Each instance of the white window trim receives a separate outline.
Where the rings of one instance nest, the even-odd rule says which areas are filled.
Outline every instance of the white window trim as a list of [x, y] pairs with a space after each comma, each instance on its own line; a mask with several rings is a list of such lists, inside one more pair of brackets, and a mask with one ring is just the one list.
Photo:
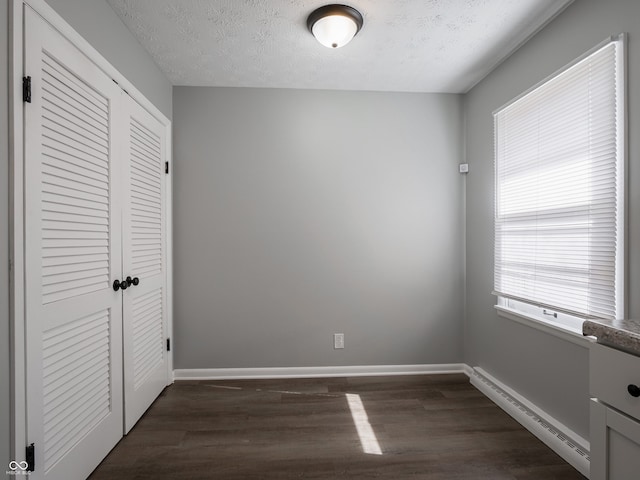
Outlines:
[[499, 305], [495, 305], [496, 313], [501, 317], [554, 336], [577, 345], [587, 348], [596, 341], [595, 337], [587, 336], [583, 336], [582, 333], [565, 325], [541, 318], [528, 315], [520, 311]]
[[[618, 216], [620, 228], [619, 247], [622, 253], [618, 258], [616, 268], [620, 273], [617, 288], [624, 318], [628, 317], [627, 287], [628, 271], [627, 266], [629, 253], [626, 238], [627, 234], [628, 214], [627, 204], [628, 200], [628, 182], [626, 173], [628, 168], [628, 117], [627, 106], [628, 86], [627, 47], [628, 37], [627, 33], [621, 33], [607, 38], [571, 62], [551, 74], [508, 102], [493, 111], [494, 115], [522, 98], [586, 58], [609, 43], [615, 41], [620, 42], [620, 55], [622, 59], [618, 81], [618, 90], [620, 94], [618, 100], [618, 108], [620, 112], [622, 125], [621, 130], [623, 134], [619, 140], [618, 148], [621, 153], [623, 173], [619, 177], [619, 188], [623, 189], [623, 199], [618, 212]], [[492, 291], [497, 298], [497, 303], [494, 307], [498, 316], [552, 335], [578, 345], [587, 347], [596, 341], [595, 337], [583, 336], [581, 332], [567, 325], [545, 318], [529, 314], [500, 304], [505, 298]]]

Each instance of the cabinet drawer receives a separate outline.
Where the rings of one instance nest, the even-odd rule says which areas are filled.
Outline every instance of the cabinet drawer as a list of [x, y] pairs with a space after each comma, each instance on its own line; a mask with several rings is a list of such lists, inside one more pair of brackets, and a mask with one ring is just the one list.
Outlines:
[[610, 405], [635, 418], [640, 420], [640, 397], [633, 397], [628, 390], [630, 384], [640, 387], [640, 357], [629, 354], [598, 344], [594, 344], [591, 349], [590, 356], [590, 392], [592, 396], [597, 397], [600, 401]]

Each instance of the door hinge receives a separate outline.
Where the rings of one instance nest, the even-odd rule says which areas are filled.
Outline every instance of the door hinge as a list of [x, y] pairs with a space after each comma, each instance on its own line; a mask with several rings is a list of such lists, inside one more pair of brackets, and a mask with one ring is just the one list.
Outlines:
[[169, 174], [169, 162], [167, 162], [169, 161], [165, 162], [165, 173], [168, 174]]
[[29, 76], [25, 76], [27, 77], [23, 77], [23, 101], [27, 103], [31, 103], [31, 77]]
[[26, 471], [31, 472], [35, 471], [35, 448], [34, 443], [31, 443], [30, 445], [26, 447], [26, 454], [25, 458], [27, 465]]
[[170, 338], [167, 338], [166, 343], [166, 345], [167, 351], [171, 351], [171, 343]]

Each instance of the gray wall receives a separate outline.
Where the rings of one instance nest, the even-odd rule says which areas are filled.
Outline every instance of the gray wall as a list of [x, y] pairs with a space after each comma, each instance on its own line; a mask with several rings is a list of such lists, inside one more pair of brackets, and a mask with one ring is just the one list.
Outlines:
[[[175, 368], [201, 368], [445, 363], [462, 361], [463, 273], [463, 178], [456, 172], [463, 150], [461, 98], [455, 95], [251, 89], [175, 87], [174, 92], [174, 218]], [[346, 349], [333, 350], [332, 333], [345, 332]]]
[[10, 418], [10, 393], [9, 386], [10, 382], [9, 343], [9, 305], [8, 301], [9, 279], [8, 261], [9, 251], [8, 214], [9, 187], [8, 178], [8, 38], [8, 15], [8, 2], [0, 2], [0, 46], [0, 225], [4, 226], [0, 230], [0, 473], [5, 470], [9, 462]]
[[[629, 32], [629, 164], [628, 177], [629, 233], [628, 290], [633, 293], [640, 288], [640, 140], [637, 133], [640, 127], [640, 4], [637, 0], [578, 0], [465, 96], [465, 105], [467, 137], [466, 148], [470, 170], [467, 182], [466, 226], [467, 230], [467, 320], [465, 328], [465, 358], [467, 363], [481, 366], [588, 439], [588, 350], [497, 316], [493, 308], [495, 301], [491, 294], [493, 283], [493, 126], [492, 111], [590, 49], [608, 36], [624, 32]], [[633, 294], [628, 299], [630, 317], [640, 317], [640, 296]]]
[[156, 65], [151, 57], [137, 41], [105, 0], [45, 0], [59, 14], [149, 100], [170, 119], [172, 115], [172, 85]]
[[[166, 115], [171, 119], [172, 111], [172, 86], [104, 0], [47, 0], [49, 4], [75, 28], [152, 102]], [[9, 194], [8, 171], [8, 29], [8, 1], [0, 1], [0, 225], [4, 226], [0, 231], [0, 305], [0, 472], [4, 471], [9, 460], [10, 390], [9, 374], [10, 370], [9, 358], [8, 261], [9, 254], [8, 207]]]

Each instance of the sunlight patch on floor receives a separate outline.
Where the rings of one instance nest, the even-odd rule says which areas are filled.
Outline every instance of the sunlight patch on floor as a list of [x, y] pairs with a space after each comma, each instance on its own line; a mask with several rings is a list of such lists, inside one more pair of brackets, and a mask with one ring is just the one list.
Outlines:
[[347, 399], [353, 420], [355, 426], [359, 436], [363, 451], [367, 454], [378, 455], [382, 455], [381, 449], [374, 431], [369, 422], [368, 417], [360, 396], [356, 394], [346, 394]]

